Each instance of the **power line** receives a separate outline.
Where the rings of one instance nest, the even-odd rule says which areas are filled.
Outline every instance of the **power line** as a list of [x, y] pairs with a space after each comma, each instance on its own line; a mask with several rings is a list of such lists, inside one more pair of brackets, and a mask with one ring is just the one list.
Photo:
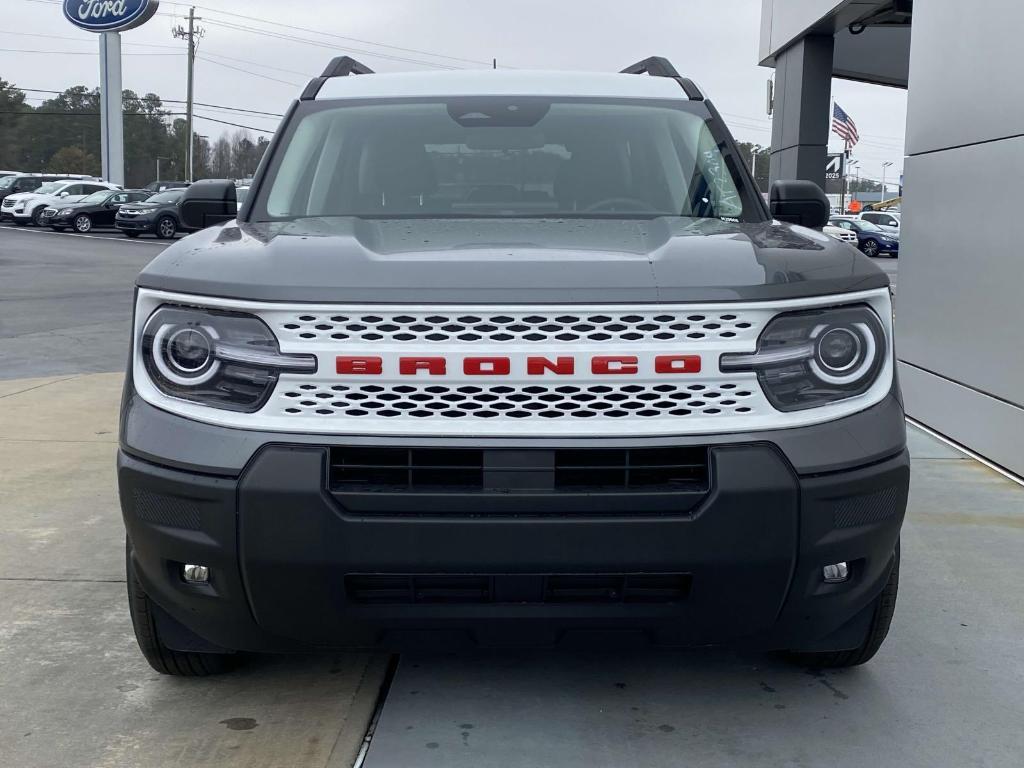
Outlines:
[[295, 87], [300, 87], [304, 84], [284, 80], [253, 72], [202, 56], [196, 56], [200, 60], [249, 75]]
[[[201, 10], [227, 16], [244, 19], [249, 21], [292, 30], [299, 31], [356, 43], [408, 53], [428, 56], [466, 63], [477, 64], [489, 66], [491, 62], [460, 57], [423, 50], [403, 47], [357, 38], [343, 36], [333, 33], [298, 26], [231, 12], [205, 6], [197, 5], [196, 7]], [[185, 5], [185, 3], [169, 1], [168, 5]]]
[[271, 131], [233, 122], [221, 120], [196, 113], [194, 117], [201, 119], [225, 125], [251, 130], [260, 133], [271, 135], [275, 134], [275, 131]]
[[[89, 52], [62, 51], [27, 49], [0, 48], [0, 52], [6, 52], [36, 54], [61, 55], [79, 55], [96, 56], [95, 51]], [[172, 56], [179, 54], [167, 53], [121, 53], [125, 56]]]
[[[276, 39], [300, 43], [309, 46], [314, 46], [335, 51], [339, 50], [337, 45], [323, 41], [300, 37], [283, 33], [273, 32], [231, 22], [215, 21], [208, 20], [207, 23], [213, 26], [260, 35]], [[453, 70], [462, 68], [457, 66], [382, 53], [352, 48], [348, 48], [348, 52], [394, 61], [415, 64], [428, 67]]]
[[[242, 113], [247, 113], [270, 116], [278, 118], [283, 117], [283, 113], [277, 113], [233, 107], [225, 105], [194, 102], [198, 106], [227, 110]], [[36, 93], [63, 94], [67, 91], [51, 90], [11, 86], [15, 90]], [[173, 99], [166, 99], [158, 97], [162, 103], [187, 103], [183, 100]], [[138, 96], [139, 100], [144, 102], [148, 100], [143, 96]]]

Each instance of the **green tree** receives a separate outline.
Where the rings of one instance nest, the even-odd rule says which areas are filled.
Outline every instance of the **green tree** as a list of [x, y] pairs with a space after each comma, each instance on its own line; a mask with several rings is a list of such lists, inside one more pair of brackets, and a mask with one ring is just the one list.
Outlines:
[[52, 173], [62, 173], [96, 175], [100, 174], [100, 162], [95, 156], [84, 151], [81, 147], [69, 146], [60, 149], [54, 154], [46, 165], [45, 170]]
[[25, 118], [20, 115], [33, 111], [25, 102], [25, 94], [5, 80], [0, 79], [0, 169], [9, 169], [16, 170], [24, 167], [24, 133], [22, 129]]

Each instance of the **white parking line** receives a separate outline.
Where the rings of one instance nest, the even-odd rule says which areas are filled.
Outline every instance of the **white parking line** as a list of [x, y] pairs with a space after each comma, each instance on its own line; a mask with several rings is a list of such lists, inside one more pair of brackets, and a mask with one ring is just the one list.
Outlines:
[[21, 233], [25, 233], [95, 239], [132, 245], [159, 245], [163, 246], [175, 241], [130, 239], [126, 237], [122, 238], [110, 237], [77, 233], [57, 232], [38, 228], [34, 229], [22, 228], [0, 227], [0, 231], [7, 231]]

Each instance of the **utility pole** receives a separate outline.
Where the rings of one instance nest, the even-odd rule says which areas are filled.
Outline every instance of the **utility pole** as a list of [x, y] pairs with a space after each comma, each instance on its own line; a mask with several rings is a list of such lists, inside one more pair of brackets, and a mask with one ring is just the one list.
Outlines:
[[195, 16], [195, 7], [191, 7], [189, 13], [188, 30], [183, 29], [180, 25], [172, 32], [174, 37], [186, 40], [188, 45], [187, 80], [187, 95], [186, 118], [187, 149], [186, 151], [188, 175], [187, 181], [192, 182], [194, 178], [194, 145], [193, 122], [194, 74], [194, 64], [198, 40], [204, 35], [204, 30], [195, 28], [195, 22], [202, 19]]
[[752, 145], [751, 152], [751, 172], [754, 180], [755, 188], [760, 194], [760, 190], [757, 179], [757, 155], [758, 153], [756, 145]]
[[895, 163], [891, 162], [892, 161], [883, 163], [882, 168], [882, 203], [887, 199], [887, 194], [886, 175], [887, 169]]

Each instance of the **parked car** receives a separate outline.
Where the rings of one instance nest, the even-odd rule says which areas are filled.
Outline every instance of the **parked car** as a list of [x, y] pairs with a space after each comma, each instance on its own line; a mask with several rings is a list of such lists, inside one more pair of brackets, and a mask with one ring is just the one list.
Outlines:
[[152, 193], [162, 192], [171, 189], [187, 188], [191, 182], [172, 180], [159, 180], [148, 183], [144, 188]]
[[860, 250], [870, 257], [876, 257], [883, 254], [898, 258], [899, 248], [899, 235], [893, 232], [887, 232], [870, 222], [847, 217], [833, 217], [829, 220], [829, 224], [855, 233], [857, 238]]
[[43, 183], [81, 178], [91, 180], [93, 177], [78, 177], [74, 175], [60, 174], [37, 174], [16, 173], [0, 178], [0, 220], [10, 220], [14, 217], [2, 211], [2, 203], [6, 198], [12, 195], [32, 192], [38, 189]]
[[[793, 652], [800, 666], [843, 667], [865, 663], [881, 647], [895, 608], [909, 473], [905, 420], [895, 368], [890, 278], [865, 255], [816, 231], [828, 221], [829, 200], [813, 182], [775, 181], [766, 206], [726, 126], [702, 90], [663, 59], [649, 58], [620, 73], [505, 71], [377, 74], [346, 56], [333, 61], [291, 107], [240, 213], [233, 180], [200, 180], [183, 193], [182, 222], [201, 231], [163, 250], [138, 276], [117, 463], [131, 618], [141, 652], [163, 674], [206, 675], [223, 669], [244, 652], [402, 645], [419, 638], [447, 643], [548, 643], [625, 631], [668, 645], [734, 644]], [[359, 72], [358, 89], [334, 79]]]
[[[836, 219], [845, 219], [855, 221], [870, 221], [862, 218], [862, 214], [845, 214], [832, 217]], [[886, 233], [897, 236], [899, 235], [899, 229], [888, 225], [880, 225], [876, 224], [874, 225]]]
[[120, 190], [120, 186], [100, 181], [82, 181], [71, 179], [64, 179], [59, 181], [49, 182], [42, 185], [33, 192], [10, 195], [3, 201], [1, 210], [5, 213], [10, 213], [13, 222], [21, 226], [31, 223], [37, 226], [42, 226], [42, 213], [48, 207], [57, 204], [76, 202], [97, 191]]
[[141, 202], [135, 202], [122, 206], [117, 212], [114, 223], [115, 227], [129, 237], [137, 237], [141, 234], [152, 234], [161, 239], [170, 239], [182, 228], [178, 205], [185, 192], [185, 188], [174, 188], [152, 195]]
[[857, 246], [858, 244], [858, 238], [855, 232], [844, 228], [830, 225], [826, 225], [823, 229], [823, 233], [836, 239]]
[[883, 228], [891, 228], [899, 232], [901, 226], [901, 214], [898, 212], [884, 211], [868, 211], [858, 215], [861, 220], [868, 221]]
[[151, 196], [150, 192], [143, 190], [102, 190], [93, 193], [77, 202], [69, 204], [61, 203], [46, 207], [40, 215], [40, 224], [59, 231], [72, 227], [76, 232], [87, 233], [95, 227], [114, 227], [116, 213], [125, 203], [138, 202]]

